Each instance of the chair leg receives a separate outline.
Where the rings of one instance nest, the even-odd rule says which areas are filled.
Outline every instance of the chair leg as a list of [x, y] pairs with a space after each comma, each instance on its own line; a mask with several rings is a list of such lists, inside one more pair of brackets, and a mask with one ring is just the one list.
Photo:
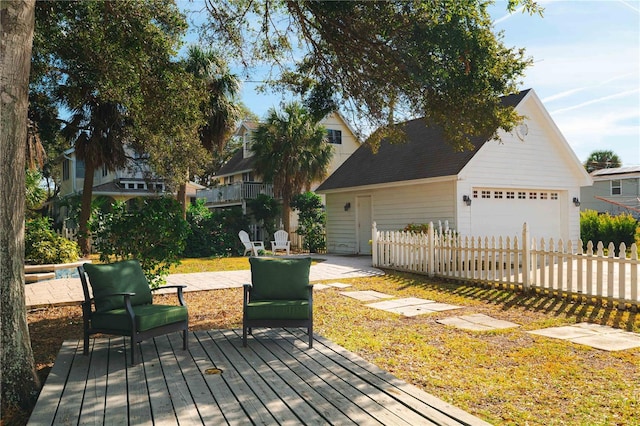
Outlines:
[[131, 363], [132, 365], [136, 365], [137, 364], [136, 353], [136, 344], [134, 335], [132, 333], [131, 338], [131, 343], [130, 347], [131, 353]]
[[247, 345], [247, 327], [245, 326], [243, 326], [243, 347], [246, 347]]
[[88, 355], [89, 343], [89, 334], [86, 330], [84, 333], [84, 342], [83, 351], [83, 355], [86, 356]]
[[183, 350], [187, 350], [188, 348], [188, 329], [184, 329], [186, 330], [183, 330]]
[[308, 336], [309, 340], [308, 345], [310, 349], [312, 348], [313, 344], [313, 328], [311, 325], [308, 329]]

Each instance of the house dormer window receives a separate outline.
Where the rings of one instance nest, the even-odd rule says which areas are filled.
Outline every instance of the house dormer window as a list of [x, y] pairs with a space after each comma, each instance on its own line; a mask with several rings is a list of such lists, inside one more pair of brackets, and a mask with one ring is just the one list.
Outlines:
[[327, 141], [332, 144], [342, 144], [342, 134], [341, 130], [327, 129]]

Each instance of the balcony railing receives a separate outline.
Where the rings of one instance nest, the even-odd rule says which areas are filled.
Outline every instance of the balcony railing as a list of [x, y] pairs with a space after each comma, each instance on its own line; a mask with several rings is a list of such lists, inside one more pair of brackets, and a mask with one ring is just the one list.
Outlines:
[[229, 205], [240, 204], [245, 200], [254, 199], [260, 194], [265, 194], [273, 198], [273, 185], [255, 182], [239, 182], [209, 189], [197, 190], [197, 199], [205, 199], [206, 205]]

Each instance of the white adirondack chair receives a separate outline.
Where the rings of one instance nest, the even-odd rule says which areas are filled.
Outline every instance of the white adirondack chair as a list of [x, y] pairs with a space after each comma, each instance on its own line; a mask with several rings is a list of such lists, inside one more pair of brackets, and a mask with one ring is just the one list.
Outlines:
[[248, 252], [252, 252], [253, 256], [259, 256], [259, 250], [266, 250], [262, 241], [251, 241], [249, 236], [247, 232], [243, 230], [238, 233], [240, 239], [244, 246], [245, 250], [243, 256]]
[[290, 253], [290, 242], [288, 239], [288, 232], [284, 230], [279, 230], [274, 233], [274, 240], [276, 241], [271, 241], [271, 245], [273, 254], [275, 255], [277, 250], [285, 250], [288, 256]]

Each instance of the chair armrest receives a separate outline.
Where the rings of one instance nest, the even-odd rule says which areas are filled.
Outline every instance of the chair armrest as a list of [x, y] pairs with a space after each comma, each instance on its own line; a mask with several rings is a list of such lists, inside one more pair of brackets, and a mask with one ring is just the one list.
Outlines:
[[251, 283], [247, 283], [243, 284], [243, 306], [246, 306], [249, 302], [250, 293], [253, 287]]
[[175, 288], [176, 289], [183, 289], [187, 287], [186, 285], [168, 285], [155, 288], [153, 288], [149, 289], [153, 292], [159, 290]]
[[159, 287], [156, 288], [152, 288], [151, 291], [152, 292], [159, 290], [168, 289], [176, 289], [179, 302], [181, 306], [186, 306], [186, 302], [184, 300], [183, 293], [183, 289], [187, 287], [186, 285], [168, 285]]

